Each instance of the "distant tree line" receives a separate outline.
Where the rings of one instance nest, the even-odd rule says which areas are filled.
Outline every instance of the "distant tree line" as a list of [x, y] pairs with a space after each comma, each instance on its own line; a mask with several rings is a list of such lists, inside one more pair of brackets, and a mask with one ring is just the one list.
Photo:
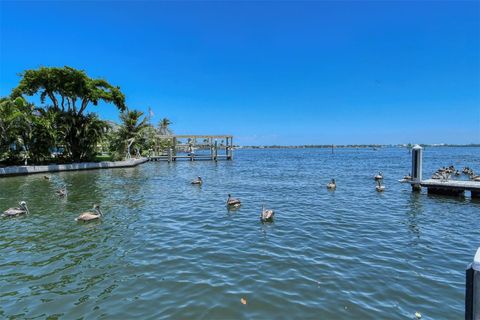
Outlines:
[[[118, 86], [114, 86], [102, 79], [92, 79], [83, 71], [66, 66], [62, 68], [52, 67], [44, 67], [34, 70], [27, 70], [21, 74], [21, 79], [17, 87], [13, 89], [11, 95], [0, 99], [0, 161], [3, 165], [24, 164], [62, 163], [92, 161], [100, 158], [100, 154], [108, 154], [108, 158], [119, 160], [126, 157], [129, 147], [133, 153], [144, 154], [150, 150], [164, 148], [168, 146], [159, 144], [156, 134], [171, 134], [170, 126], [171, 122], [166, 118], [161, 120], [157, 129], [150, 123], [141, 111], [128, 109], [124, 95]], [[111, 103], [119, 110], [121, 123], [118, 124], [100, 119], [97, 114], [88, 111], [89, 106], [96, 106], [101, 102]], [[39, 96], [40, 105], [30, 102], [25, 97]]]

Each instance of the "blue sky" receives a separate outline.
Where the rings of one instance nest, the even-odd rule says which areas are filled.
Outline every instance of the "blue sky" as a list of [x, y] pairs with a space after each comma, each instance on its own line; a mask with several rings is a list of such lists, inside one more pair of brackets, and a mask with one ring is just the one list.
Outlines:
[[[387, 1], [365, 2], [209, 2], [106, 1], [10, 2], [0, 1], [0, 95], [7, 95], [18, 82], [21, 71], [42, 66], [70, 66], [84, 70], [92, 77], [104, 78], [123, 89], [129, 108], [154, 111], [153, 122], [167, 116], [174, 122], [173, 129], [178, 134], [233, 134], [239, 144], [300, 144], [421, 143], [480, 143], [480, 2]], [[118, 120], [118, 111], [111, 105], [102, 105], [89, 109], [107, 119]]]

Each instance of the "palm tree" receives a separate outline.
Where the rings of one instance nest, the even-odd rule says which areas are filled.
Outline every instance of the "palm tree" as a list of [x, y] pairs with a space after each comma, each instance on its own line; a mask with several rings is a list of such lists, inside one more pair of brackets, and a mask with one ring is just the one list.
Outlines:
[[20, 109], [19, 103], [17, 103], [17, 100], [14, 101], [8, 98], [2, 98], [0, 101], [0, 148], [9, 149], [10, 144], [14, 143], [17, 138], [18, 134], [19, 128], [22, 122], [24, 114]]
[[172, 123], [168, 118], [164, 118], [162, 119], [161, 119], [158, 125], [158, 131], [160, 135], [172, 135], [173, 133], [173, 132], [169, 127]]
[[59, 131], [63, 138], [66, 152], [66, 156], [76, 162], [89, 160], [96, 154], [97, 147], [103, 136], [107, 133], [109, 126], [107, 122], [100, 120], [96, 114], [79, 115], [71, 111], [60, 112], [59, 127]]
[[126, 154], [128, 149], [129, 141], [132, 142], [131, 147], [132, 148], [140, 150], [142, 147], [142, 141], [143, 132], [149, 127], [147, 118], [143, 117], [144, 113], [140, 111], [136, 110], [128, 110], [120, 114], [121, 124], [115, 135], [115, 141], [113, 146], [116, 152], [117, 152], [117, 156]]

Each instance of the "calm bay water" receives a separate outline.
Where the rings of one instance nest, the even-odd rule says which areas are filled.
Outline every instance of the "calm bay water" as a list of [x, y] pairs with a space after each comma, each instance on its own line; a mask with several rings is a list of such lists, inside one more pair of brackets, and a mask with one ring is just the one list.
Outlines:
[[[364, 149], [340, 149], [331, 154], [330, 150], [316, 149], [279, 150], [237, 150], [233, 162], [208, 162], [148, 163], [135, 168], [52, 174], [49, 181], [41, 175], [0, 179], [0, 210], [15, 206], [21, 200], [28, 201], [31, 216], [0, 220], [0, 318], [78, 318], [155, 319], [163, 317], [186, 319], [288, 319], [412, 319], [416, 311], [421, 312], [423, 319], [462, 319], [464, 304], [464, 271], [480, 243], [480, 201], [422, 194], [413, 194], [408, 186], [396, 182], [410, 171], [410, 156], [405, 149], [386, 148], [376, 151]], [[469, 166], [480, 172], [480, 148], [428, 148], [424, 153], [424, 175], [430, 175], [438, 167], [452, 164], [458, 167]], [[92, 207], [93, 203], [100, 203], [106, 216], [101, 223], [78, 224], [73, 220], [79, 213]], [[274, 224], [261, 224], [258, 219], [262, 204], [277, 211]], [[244, 201], [240, 210], [228, 212], [224, 205], [228, 192]], [[373, 175], [380, 170], [385, 173], [386, 192], [376, 193]], [[70, 193], [65, 200], [56, 197], [53, 191], [65, 184]], [[206, 181], [201, 188], [188, 183], [199, 174]], [[333, 176], [337, 181], [337, 191], [327, 191], [325, 185]], [[246, 306], [240, 302], [241, 297], [247, 300]]]

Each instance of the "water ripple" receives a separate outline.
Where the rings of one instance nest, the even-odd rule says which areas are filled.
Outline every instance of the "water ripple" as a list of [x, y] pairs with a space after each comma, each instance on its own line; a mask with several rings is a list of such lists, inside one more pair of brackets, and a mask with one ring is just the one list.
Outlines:
[[[291, 319], [411, 318], [419, 310], [425, 319], [458, 318], [463, 317], [464, 270], [479, 245], [480, 201], [416, 194], [396, 181], [409, 171], [409, 156], [404, 149], [383, 149], [376, 151], [361, 149], [330, 150], [306, 149], [302, 150], [239, 150], [233, 162], [202, 162], [150, 163], [134, 168], [53, 174], [50, 182], [36, 175], [0, 180], [0, 208], [14, 205], [21, 199], [27, 200], [33, 214], [27, 217], [0, 220], [0, 318], [148, 318], [245, 319], [260, 318]], [[480, 150], [471, 148], [436, 148], [425, 151], [425, 173], [432, 173], [436, 167], [452, 164], [480, 169]], [[106, 215], [101, 223], [79, 224], [73, 220], [79, 213], [92, 207], [94, 203], [100, 204]], [[276, 221], [271, 224], [261, 224], [258, 219], [262, 205], [276, 209]], [[387, 190], [382, 195], [375, 192], [374, 173], [384, 171]], [[242, 208], [228, 211], [224, 203], [228, 192], [243, 200]], [[53, 191], [64, 185], [69, 187], [67, 199], [58, 199]], [[189, 182], [200, 174], [205, 180], [203, 187], [191, 186]], [[325, 185], [334, 176], [338, 185], [336, 192], [326, 190]], [[241, 298], [247, 299], [247, 305], [240, 304]]]

